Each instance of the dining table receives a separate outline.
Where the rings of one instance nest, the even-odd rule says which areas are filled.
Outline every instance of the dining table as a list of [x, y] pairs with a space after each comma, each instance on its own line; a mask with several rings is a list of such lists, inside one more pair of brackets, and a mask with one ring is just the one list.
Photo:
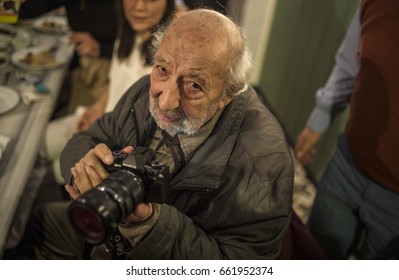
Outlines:
[[[13, 45], [9, 44], [1, 50], [0, 83], [0, 230], [0, 257], [4, 255], [4, 250], [15, 245], [15, 238], [10, 242], [10, 234], [16, 230], [22, 231], [27, 220], [36, 191], [28, 188], [31, 174], [43, 146], [46, 128], [54, 111], [64, 79], [69, 70], [69, 65], [74, 53], [74, 46], [68, 43], [68, 32], [61, 32], [46, 30], [38, 28], [38, 19], [8, 26], [4, 24], [0, 24], [0, 35], [9, 32], [14, 39], [22, 33], [25, 37], [25, 44], [21, 44], [21, 40]], [[29, 56], [38, 55], [40, 51], [50, 52], [53, 56], [51, 63], [35, 64], [26, 61]], [[14, 100], [7, 99], [16, 96]], [[18, 236], [23, 234], [19, 231]]]

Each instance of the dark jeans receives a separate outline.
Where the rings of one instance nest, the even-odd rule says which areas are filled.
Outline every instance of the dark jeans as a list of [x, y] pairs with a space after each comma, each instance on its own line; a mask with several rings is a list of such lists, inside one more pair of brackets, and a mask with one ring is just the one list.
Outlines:
[[354, 251], [359, 259], [394, 259], [399, 257], [399, 248], [393, 250], [392, 246], [398, 246], [399, 230], [399, 195], [375, 183], [360, 172], [353, 161], [343, 136], [341, 135], [336, 152], [328, 165], [318, 186], [316, 199], [308, 223], [309, 228], [330, 259], [346, 259]]

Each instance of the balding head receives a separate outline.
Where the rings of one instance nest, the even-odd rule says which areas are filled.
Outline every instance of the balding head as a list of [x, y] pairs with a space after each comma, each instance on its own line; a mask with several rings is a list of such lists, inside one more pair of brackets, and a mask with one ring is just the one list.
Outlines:
[[209, 10], [200, 9], [191, 11], [184, 14], [173, 21], [165, 32], [165, 37], [177, 35], [178, 38], [184, 40], [186, 44], [196, 44], [200, 47], [209, 47], [215, 44], [219, 44], [219, 47], [223, 47], [223, 51], [226, 51], [230, 38], [239, 36], [238, 30], [235, 24], [229, 19], [223, 15], [217, 12]]
[[213, 67], [220, 78], [224, 80], [225, 86], [225, 94], [232, 95], [239, 93], [246, 86], [249, 76], [251, 68], [251, 54], [246, 45], [241, 29], [229, 18], [215, 11], [204, 9], [197, 9], [185, 13], [174, 20], [165, 30], [158, 33], [154, 42], [154, 51], [156, 52], [160, 44], [174, 41], [173, 48], [169, 51], [183, 60], [187, 54], [195, 56], [198, 52], [200, 56], [204, 51], [209, 59], [210, 67]]

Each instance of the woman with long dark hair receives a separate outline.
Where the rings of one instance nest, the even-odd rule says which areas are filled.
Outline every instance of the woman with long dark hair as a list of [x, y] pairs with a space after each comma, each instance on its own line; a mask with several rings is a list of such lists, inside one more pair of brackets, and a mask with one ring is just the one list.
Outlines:
[[82, 115], [78, 125], [78, 131], [87, 128], [91, 123], [105, 112], [111, 111], [114, 107], [123, 93], [135, 82], [143, 76], [150, 73], [152, 68], [151, 63], [151, 57], [149, 48], [152, 37], [155, 30], [160, 24], [165, 24], [173, 15], [175, 8], [175, 0], [117, 0], [117, 15], [119, 19], [117, 35], [114, 52], [111, 62], [111, 67], [109, 75], [110, 83], [108, 91], [92, 106]]
[[106, 112], [112, 111], [118, 101], [125, 91], [140, 78], [145, 75], [150, 73], [152, 69], [149, 45], [154, 32], [159, 25], [164, 25], [174, 16], [175, 6], [175, 0], [116, 0], [116, 11], [118, 20], [117, 29], [117, 38], [114, 47], [109, 74], [109, 85], [107, 89], [94, 104], [86, 108], [84, 112], [64, 117], [51, 122], [47, 130], [46, 139], [49, 157], [53, 160], [53, 169], [56, 181], [62, 185], [64, 181], [60, 174], [59, 163], [59, 156], [68, 139], [72, 137], [73, 133], [86, 129], [98, 118]]

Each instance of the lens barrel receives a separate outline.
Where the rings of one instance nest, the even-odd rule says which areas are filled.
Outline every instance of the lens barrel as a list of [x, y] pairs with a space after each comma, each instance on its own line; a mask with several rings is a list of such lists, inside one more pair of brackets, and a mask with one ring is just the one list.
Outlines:
[[123, 221], [129, 214], [133, 213], [137, 205], [145, 201], [146, 192], [142, 179], [133, 172], [128, 170], [120, 170], [112, 173], [96, 187], [85, 193], [72, 202], [68, 208], [68, 212], [70, 220], [75, 229], [90, 243], [97, 244], [104, 242], [111, 230], [111, 226]]

